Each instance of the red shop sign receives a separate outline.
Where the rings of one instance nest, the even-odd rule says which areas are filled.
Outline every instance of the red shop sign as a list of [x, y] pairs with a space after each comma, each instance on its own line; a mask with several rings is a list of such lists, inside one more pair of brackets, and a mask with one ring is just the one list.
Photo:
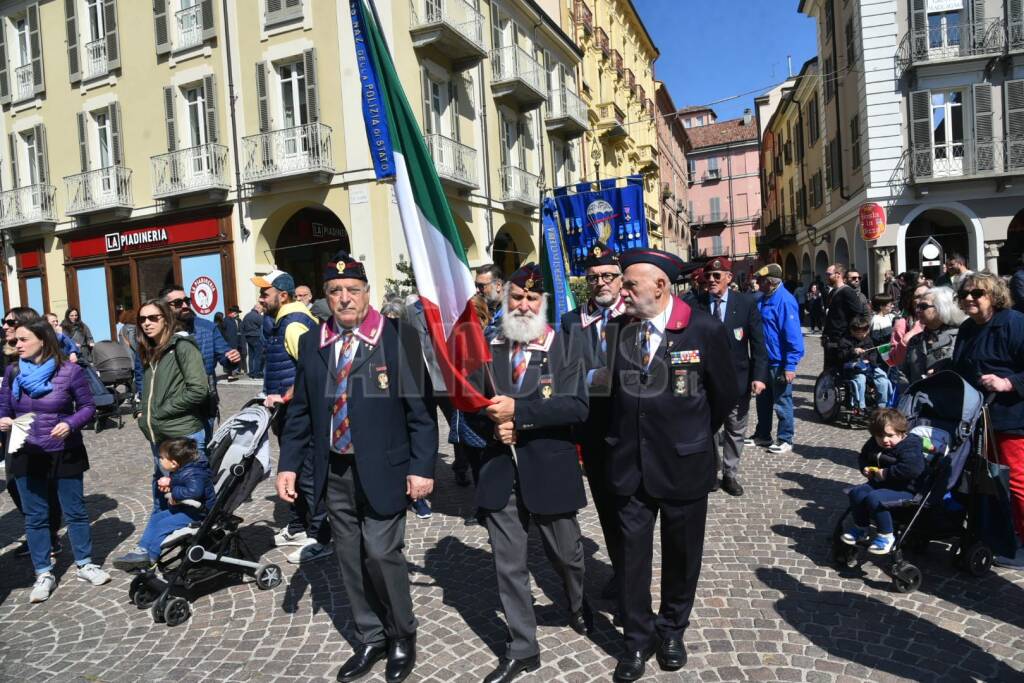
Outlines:
[[863, 241], [873, 241], [877, 240], [884, 234], [886, 227], [886, 215], [885, 210], [880, 204], [874, 203], [866, 203], [861, 206], [859, 210], [859, 219]]
[[220, 235], [217, 219], [205, 219], [196, 221], [163, 226], [145, 227], [68, 240], [68, 252], [70, 258], [75, 259], [159, 248], [178, 244], [215, 239]]

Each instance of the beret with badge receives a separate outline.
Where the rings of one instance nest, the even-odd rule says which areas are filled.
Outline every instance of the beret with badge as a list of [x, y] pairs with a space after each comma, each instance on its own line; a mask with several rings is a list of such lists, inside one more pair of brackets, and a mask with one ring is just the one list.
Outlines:
[[771, 277], [781, 279], [783, 278], [783, 271], [780, 265], [775, 263], [769, 263], [758, 270], [755, 274], [756, 277]]
[[588, 268], [600, 266], [619, 266], [619, 261], [618, 257], [614, 251], [602, 242], [596, 242], [591, 248], [583, 262], [583, 267]]
[[507, 281], [529, 292], [544, 293], [544, 279], [540, 267], [532, 261], [522, 266], [508, 277]]
[[326, 282], [336, 279], [356, 279], [364, 282], [368, 281], [364, 266], [360, 261], [354, 259], [348, 252], [342, 250], [337, 252], [331, 260], [326, 265], [323, 272], [323, 281]]
[[708, 260], [703, 267], [704, 272], [723, 271], [731, 271], [732, 267], [731, 261], [726, 256], [715, 256]]
[[620, 254], [619, 261], [623, 270], [634, 264], [646, 263], [654, 266], [663, 271], [671, 282], [676, 282], [687, 270], [687, 263], [674, 254], [659, 249], [631, 249]]

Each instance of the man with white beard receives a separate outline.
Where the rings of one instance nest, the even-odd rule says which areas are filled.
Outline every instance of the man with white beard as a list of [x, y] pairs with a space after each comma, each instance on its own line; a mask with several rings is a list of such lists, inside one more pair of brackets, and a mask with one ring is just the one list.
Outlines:
[[485, 679], [485, 683], [507, 683], [524, 672], [537, 670], [540, 663], [527, 554], [530, 521], [537, 526], [548, 557], [563, 582], [568, 600], [570, 626], [583, 636], [591, 631], [594, 619], [583, 595], [584, 555], [577, 511], [587, 503], [571, 428], [587, 419], [588, 405], [583, 346], [568, 335], [557, 334], [547, 323], [547, 297], [539, 268], [531, 263], [520, 268], [506, 282], [500, 333], [491, 343], [492, 366], [483, 371], [481, 384], [493, 398], [491, 406], [470, 418], [476, 433], [490, 436], [482, 454], [476, 499], [494, 554], [499, 595], [508, 626], [508, 647], [495, 669]]

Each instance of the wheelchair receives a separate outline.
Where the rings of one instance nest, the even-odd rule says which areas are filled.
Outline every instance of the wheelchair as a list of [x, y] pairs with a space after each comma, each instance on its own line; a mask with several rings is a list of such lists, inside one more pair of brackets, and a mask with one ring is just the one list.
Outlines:
[[855, 403], [855, 392], [850, 368], [838, 367], [827, 367], [816, 379], [814, 389], [814, 409], [819, 418], [826, 424], [837, 424], [850, 428], [866, 428], [868, 417], [873, 409], [879, 406], [879, 397], [873, 383], [868, 380], [865, 393], [865, 409], [861, 412], [857, 410]]

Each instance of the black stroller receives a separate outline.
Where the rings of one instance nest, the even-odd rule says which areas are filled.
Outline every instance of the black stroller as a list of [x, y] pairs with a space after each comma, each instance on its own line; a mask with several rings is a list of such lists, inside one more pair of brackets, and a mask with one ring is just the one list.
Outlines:
[[119, 408], [128, 401], [134, 415], [137, 408], [137, 404], [134, 379], [134, 357], [131, 350], [123, 344], [108, 340], [95, 343], [92, 354], [92, 365], [102, 383], [114, 397], [114, 407], [119, 426], [123, 424]]
[[216, 495], [205, 518], [173, 533], [163, 542], [161, 555], [154, 570], [143, 572], [134, 578], [129, 589], [129, 598], [139, 609], [150, 609], [154, 622], [175, 626], [184, 622], [192, 615], [188, 596], [194, 586], [228, 575], [253, 575], [258, 588], [265, 590], [274, 588], [282, 582], [282, 573], [277, 565], [258, 562], [237, 533], [243, 520], [232, 513], [250, 496], [257, 485], [269, 476], [271, 466], [268, 433], [273, 413], [262, 405], [260, 399], [253, 399], [239, 412], [220, 426], [206, 447]]
[[[949, 542], [961, 568], [977, 576], [982, 575], [990, 569], [993, 557], [992, 549], [980, 539], [977, 516], [970, 513], [978, 496], [978, 463], [982, 458], [984, 397], [954, 372], [944, 371], [925, 378], [910, 386], [900, 399], [899, 409], [908, 419], [912, 432], [919, 435], [931, 451], [926, 457], [927, 463], [924, 482], [914, 499], [891, 506], [897, 540], [891, 550], [889, 572], [897, 592], [908, 593], [917, 590], [922, 580], [921, 569], [904, 559], [904, 547], [925, 548], [932, 540]], [[840, 569], [860, 564], [864, 543], [854, 547], [841, 541], [845, 520], [849, 513], [847, 509], [836, 523], [832, 538], [833, 558]]]
[[94, 400], [96, 411], [93, 421], [93, 425], [96, 432], [101, 431], [104, 420], [113, 420], [117, 422], [120, 429], [123, 425], [116, 396], [103, 382], [95, 368], [80, 361], [78, 365], [82, 368]]

